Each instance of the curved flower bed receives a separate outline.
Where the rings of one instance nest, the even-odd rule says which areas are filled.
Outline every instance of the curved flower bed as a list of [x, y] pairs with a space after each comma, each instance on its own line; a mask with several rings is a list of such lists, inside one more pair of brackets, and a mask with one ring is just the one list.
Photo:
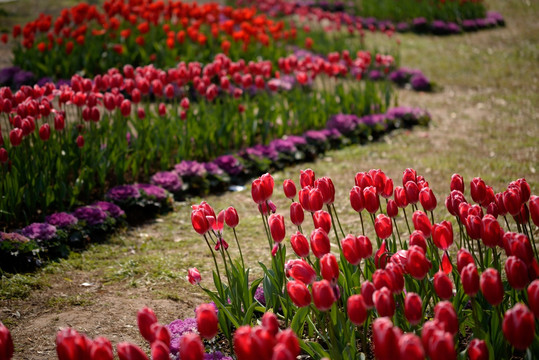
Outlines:
[[210, 192], [223, 192], [232, 184], [242, 184], [248, 179], [272, 169], [279, 169], [294, 163], [312, 160], [329, 149], [336, 148], [353, 143], [365, 143], [393, 129], [418, 125], [427, 125], [430, 120], [430, 115], [421, 109], [400, 107], [388, 110], [385, 114], [374, 114], [361, 117], [341, 114], [329, 118], [326, 129], [306, 131], [302, 136], [290, 136], [274, 140], [267, 145], [257, 145], [244, 149], [233, 155], [225, 155], [208, 162], [201, 162], [185, 160], [177, 164], [172, 171], [159, 172], [152, 176], [152, 184], [121, 185], [108, 190], [106, 198], [109, 202], [98, 201], [92, 205], [78, 208], [71, 214], [60, 212], [47, 216], [44, 223], [35, 223], [12, 233], [0, 233], [0, 266], [5, 270], [28, 270], [41, 265], [44, 260], [67, 255], [69, 248], [82, 248], [90, 242], [101, 241], [116, 227], [121, 226], [127, 221], [131, 223], [137, 223], [171, 208], [172, 193], [178, 200], [190, 195], [204, 195]]

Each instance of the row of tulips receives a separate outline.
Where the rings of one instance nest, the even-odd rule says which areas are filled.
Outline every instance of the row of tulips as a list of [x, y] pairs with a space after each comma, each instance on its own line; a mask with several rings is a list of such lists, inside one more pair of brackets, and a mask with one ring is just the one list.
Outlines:
[[394, 128], [409, 127], [419, 124], [426, 125], [430, 119], [427, 113], [419, 109], [403, 108], [392, 108], [385, 114], [368, 115], [361, 118], [351, 115], [338, 115], [331, 118], [325, 130], [309, 130], [301, 136], [288, 136], [282, 139], [275, 139], [268, 145], [257, 145], [242, 150], [235, 155], [223, 155], [210, 162], [201, 162], [185, 160], [175, 165], [172, 171], [163, 171], [155, 173], [151, 178], [151, 184], [122, 185], [111, 188], [106, 195], [107, 202], [99, 201], [90, 206], [82, 206], [71, 214], [60, 212], [47, 215], [44, 223], [33, 223], [16, 232], [0, 233], [0, 266], [3, 270], [14, 271], [28, 270], [40, 265], [47, 259], [65, 256], [71, 248], [81, 249], [90, 242], [102, 241], [112, 229], [112, 225], [118, 226], [124, 223], [123, 219], [132, 224], [140, 222], [170, 208], [172, 198], [169, 192], [178, 200], [195, 195], [204, 195], [210, 192], [222, 192], [233, 184], [243, 184], [246, 180], [273, 169], [281, 169], [288, 165], [305, 161], [311, 161], [331, 148], [339, 148], [348, 144], [360, 142], [375, 138]]
[[[78, 72], [88, 75], [100, 74], [113, 67], [120, 67], [125, 64], [144, 65], [151, 63], [161, 67], [174, 66], [179, 60], [209, 62], [215, 54], [221, 51], [235, 59], [254, 60], [260, 56], [273, 61], [286, 54], [290, 45], [312, 48], [319, 52], [340, 51], [351, 47], [347, 39], [355, 34], [334, 36], [318, 29], [312, 31], [305, 25], [273, 20], [251, 8], [237, 8], [210, 3], [200, 5], [180, 2], [110, 0], [105, 2], [102, 9], [82, 3], [63, 11], [55, 20], [49, 15], [42, 15], [22, 27], [18, 25], [13, 28], [12, 37], [15, 41], [14, 64], [41, 77], [66, 78]], [[5, 33], [1, 40], [6, 44], [10, 39]]]
[[[122, 71], [113, 69], [92, 79], [74, 75], [69, 86], [64, 84], [57, 89], [53, 83], [33, 87], [25, 86], [13, 93], [9, 88], [0, 88], [0, 163], [2, 175], [0, 189], [5, 196], [0, 199], [1, 217], [9, 219], [34, 216], [38, 209], [68, 207], [103, 189], [106, 184], [114, 185], [130, 179], [141, 180], [157, 169], [167, 170], [180, 160], [190, 159], [207, 160], [224, 153], [261, 143], [265, 144], [276, 138], [324, 128], [329, 116], [343, 112], [363, 114], [385, 111], [391, 102], [391, 85], [386, 81], [358, 81], [370, 68], [389, 73], [394, 63], [392, 56], [359, 52], [354, 58], [347, 52], [334, 53], [325, 58], [307, 55], [303, 58], [288, 56], [279, 60], [279, 70], [275, 71], [269, 61], [247, 62], [242, 60], [235, 62], [220, 53], [212, 62], [205, 65], [196, 62], [180, 63], [174, 68], [163, 70], [150, 66], [135, 68], [127, 64]], [[350, 78], [354, 80], [345, 88], [344, 83], [327, 78]]]
[[385, 0], [380, 1], [368, 0], [359, 0], [346, 2], [319, 0], [292, 1], [280, 0], [238, 0], [233, 2], [238, 6], [255, 6], [262, 12], [267, 13], [273, 16], [312, 13], [324, 13], [331, 12], [357, 16], [364, 26], [380, 24], [386, 28], [394, 23], [404, 23], [420, 18], [430, 21], [442, 21], [454, 23], [463, 23], [467, 20], [485, 18], [487, 11], [483, 1], [472, 0], [468, 1], [445, 1]]
[[[313, 358], [356, 359], [373, 356], [378, 359], [456, 359], [459, 352], [471, 359], [507, 358], [518, 355], [531, 360], [539, 351], [539, 336], [535, 336], [539, 307], [539, 265], [534, 233], [539, 225], [539, 197], [532, 194], [525, 178], [509, 183], [506, 190], [497, 194], [479, 177], [470, 182], [471, 204], [466, 200], [463, 178], [456, 173], [451, 179], [450, 192], [444, 206], [455, 221], [433, 222], [438, 201], [425, 178], [412, 169], [404, 170], [401, 186], [394, 186], [394, 181], [378, 169], [357, 173], [350, 194], [350, 205], [360, 216], [354, 228], [345, 230], [336, 211], [334, 185], [329, 177], [316, 178], [311, 169], [301, 171], [299, 192], [291, 179], [283, 182], [284, 195], [292, 201], [289, 212], [291, 225], [286, 225], [284, 215], [278, 213], [272, 198], [275, 184], [271, 175], [266, 174], [252, 182], [251, 193], [262, 219], [271, 256], [271, 266], [259, 263], [265, 275], [249, 283], [249, 276], [235, 229], [239, 223], [239, 216], [233, 207], [217, 212], [206, 202], [193, 206], [191, 217], [194, 230], [202, 236], [214, 260], [213, 279], [216, 291], [202, 287], [200, 274], [195, 268], [189, 270], [189, 280], [203, 289], [217, 306], [220, 329], [232, 344], [233, 329], [254, 322], [255, 313], [271, 310], [298, 335], [302, 351]], [[286, 255], [285, 233], [293, 226], [290, 244], [294, 255]], [[370, 220], [377, 241], [370, 241], [364, 215]], [[228, 245], [225, 225], [232, 230], [235, 245]], [[256, 288], [261, 284], [264, 291], [263, 302], [256, 298]], [[240, 258], [232, 261], [231, 246], [237, 247]], [[311, 213], [312, 224], [307, 224], [304, 212]], [[406, 210], [413, 212], [410, 224]], [[458, 236], [453, 231], [453, 226], [458, 226]]]

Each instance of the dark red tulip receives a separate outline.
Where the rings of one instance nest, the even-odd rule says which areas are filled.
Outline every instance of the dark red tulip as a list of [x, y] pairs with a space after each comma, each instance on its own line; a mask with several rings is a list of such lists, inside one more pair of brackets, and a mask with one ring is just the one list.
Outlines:
[[390, 261], [390, 263], [392, 263], [399, 267], [402, 274], [405, 274], [406, 272], [407, 251], [407, 250], [400, 249], [402, 250], [399, 250], [391, 256]]
[[399, 358], [398, 336], [398, 332], [394, 331], [392, 321], [386, 317], [381, 317], [374, 320], [372, 327], [373, 338], [375, 358], [381, 360], [390, 360]]
[[493, 190], [492, 187], [487, 185], [486, 187], [486, 191], [485, 196], [483, 200], [480, 204], [482, 207], [486, 208], [493, 202], [495, 202], [495, 195]]
[[437, 202], [436, 198], [434, 194], [430, 188], [423, 188], [419, 193], [419, 199], [421, 204], [425, 211], [432, 211], [436, 208], [437, 204]]
[[269, 216], [268, 222], [269, 226], [271, 235], [275, 243], [281, 243], [285, 236], [285, 230], [284, 218], [282, 215], [278, 214], [273, 214]]
[[483, 226], [482, 221], [480, 217], [475, 215], [468, 215], [464, 223], [466, 230], [467, 233], [470, 238], [475, 240], [479, 240], [481, 237], [482, 228]]
[[303, 208], [307, 211], [314, 212], [322, 209], [323, 205], [324, 206], [322, 193], [319, 189], [308, 186], [299, 191], [299, 201]]
[[532, 221], [535, 225], [535, 226], [539, 227], [539, 196], [532, 195], [531, 197], [530, 195], [529, 206], [529, 210]]
[[515, 221], [520, 224], [527, 224], [530, 216], [528, 206], [527, 208], [526, 204], [522, 204], [521, 207], [519, 214], [516, 216], [514, 216]]
[[366, 258], [372, 255], [372, 245], [369, 239], [365, 236], [354, 237], [353, 235], [349, 234], [341, 242], [343, 253], [346, 260], [353, 265], [358, 265], [362, 259]]
[[22, 141], [23, 137], [23, 130], [19, 128], [14, 128], [16, 129], [11, 130], [9, 134], [9, 136], [10, 142], [13, 147], [16, 147], [20, 145]]
[[423, 318], [422, 307], [422, 301], [421, 297], [417, 294], [412, 292], [406, 294], [404, 305], [404, 310], [405, 316], [409, 323], [414, 326], [420, 323]]
[[158, 323], [154, 323], [150, 328], [151, 332], [155, 335], [153, 335], [154, 339], [150, 342], [153, 343], [159, 341], [163, 343], [167, 346], [167, 349], [170, 345], [170, 343], [171, 337], [170, 332], [167, 327]]
[[14, 351], [14, 347], [11, 335], [8, 328], [0, 322], [0, 359], [5, 360], [3, 359], [8, 360], [12, 359]]
[[530, 308], [534, 314], [537, 319], [539, 319], [539, 279], [533, 280], [527, 289], [528, 300], [528, 304]]
[[430, 262], [426, 257], [425, 252], [421, 247], [413, 245], [409, 248], [407, 254], [406, 267], [407, 273], [417, 280], [421, 280], [425, 277], [432, 266]]
[[103, 337], [98, 337], [93, 340], [90, 349], [90, 360], [113, 360], [114, 357], [113, 352], [113, 348], [111, 342], [107, 338]]
[[120, 107], [121, 114], [125, 117], [126, 117], [130, 116], [131, 112], [131, 101], [126, 99], [121, 102]]
[[421, 360], [425, 359], [425, 353], [422, 345], [421, 340], [418, 336], [412, 333], [406, 333], [399, 337], [398, 344], [399, 349], [400, 353], [400, 360]]
[[447, 251], [444, 251], [442, 257], [442, 261], [440, 266], [440, 270], [444, 272], [444, 273], [448, 275], [451, 274], [453, 267]]
[[311, 295], [306, 285], [300, 281], [289, 281], [287, 284], [287, 291], [290, 298], [295, 305], [299, 307], [303, 307], [308, 306], [311, 302]]
[[262, 327], [264, 327], [268, 332], [274, 336], [276, 336], [279, 331], [279, 325], [277, 317], [274, 313], [268, 312], [266, 312], [262, 317]]
[[157, 318], [153, 310], [147, 307], [145, 307], [138, 311], [137, 316], [137, 322], [139, 330], [141, 334], [148, 342], [152, 342], [155, 336], [151, 330], [151, 326], [155, 323], [157, 323]]
[[383, 192], [382, 190], [381, 196], [387, 199], [388, 199], [393, 195], [394, 185], [393, 181], [391, 178], [387, 178], [385, 182]]
[[396, 186], [394, 190], [394, 198], [398, 208], [404, 208], [408, 205], [408, 201], [406, 195], [406, 191], [404, 187]]
[[285, 344], [278, 344], [271, 350], [273, 351], [272, 360], [295, 360], [296, 356], [292, 355], [292, 353], [290, 352]]
[[294, 278], [296, 280], [300, 281], [305, 284], [309, 284], [313, 283], [316, 278], [316, 273], [312, 266], [304, 260], [296, 259], [288, 261], [285, 265], [286, 276]]
[[[9, 156], [7, 150], [4, 148], [0, 148], [0, 163], [5, 163], [9, 160]], [[0, 133], [0, 137], [1, 139], [1, 135]]]
[[446, 207], [450, 214], [454, 216], [458, 216], [459, 214], [459, 207], [461, 203], [466, 203], [466, 200], [464, 196], [461, 192], [457, 190], [453, 190], [450, 194], [446, 199], [445, 203]]
[[292, 199], [295, 197], [297, 190], [296, 192], [296, 187], [294, 182], [290, 179], [286, 179], [283, 183], [283, 189], [286, 197], [290, 199]]
[[388, 216], [393, 219], [394, 218], [398, 215], [398, 207], [396, 203], [393, 199], [389, 199], [387, 205], [386, 211]]
[[71, 360], [88, 358], [91, 349], [92, 341], [84, 335], [80, 334], [75, 330], [70, 328], [64, 328], [57, 333], [56, 342], [56, 347], [58, 358], [60, 360]]
[[365, 208], [369, 213], [374, 214], [379, 208], [379, 198], [377, 192], [376, 194], [376, 189], [374, 186], [370, 186], [363, 189], [363, 193]]
[[391, 219], [387, 216], [383, 214], [380, 214], [376, 217], [375, 222], [375, 229], [377, 236], [381, 239], [386, 239], [390, 237], [392, 233], [392, 223]]
[[375, 267], [378, 269], [382, 268], [382, 269], [386, 267], [388, 260], [389, 262], [390, 255], [387, 250], [386, 240], [383, 240], [381, 245], [379, 249], [376, 252], [374, 257]]
[[[123, 343], [118, 343], [116, 349], [120, 360], [148, 360], [146, 354], [137, 346], [133, 344], [125, 342], [121, 342]], [[188, 357], [190, 359], [194, 359], [189, 357]], [[182, 356], [182, 360], [184, 359]], [[199, 360], [199, 358], [196, 359]]]
[[363, 189], [370, 186], [373, 186], [373, 180], [369, 174], [367, 173], [362, 172], [358, 172], [355, 176], [355, 185]]
[[454, 341], [453, 336], [449, 333], [442, 330], [434, 330], [431, 336], [428, 340], [428, 347], [426, 352], [431, 360], [457, 360], [457, 355], [455, 349]]
[[504, 292], [500, 274], [496, 269], [492, 268], [488, 268], [481, 274], [480, 281], [480, 288], [482, 293], [485, 298], [491, 305], [496, 306], [500, 304], [503, 300]]
[[349, 195], [350, 201], [352, 207], [355, 211], [360, 212], [365, 208], [363, 193], [362, 189], [358, 186], [354, 186], [351, 190]]
[[499, 212], [498, 207], [495, 201], [488, 204], [486, 213], [491, 215], [495, 217], [496, 218], [500, 215]]
[[273, 191], [274, 185], [274, 181], [271, 175], [266, 173], [259, 178], [254, 180], [252, 184], [251, 193], [254, 202], [258, 204], [264, 203], [271, 198]]
[[424, 251], [426, 254], [427, 248], [427, 244], [425, 236], [423, 232], [419, 230], [415, 230], [410, 234], [409, 241], [409, 246], [411, 246], [415, 245], [421, 247]]
[[329, 213], [323, 210], [320, 210], [313, 213], [313, 217], [314, 227], [317, 228], [321, 228], [329, 234], [332, 225], [331, 221], [331, 217]]
[[300, 170], [300, 184], [301, 188], [304, 188], [308, 186], [314, 186], [315, 178], [315, 174], [313, 170], [311, 169], [307, 169], [305, 170]]
[[358, 326], [362, 325], [365, 321], [367, 316], [367, 308], [364, 300], [362, 295], [353, 295], [348, 298], [347, 303], [347, 311], [348, 317], [352, 323]]
[[318, 310], [322, 311], [326, 311], [330, 309], [335, 301], [337, 300], [330, 282], [324, 279], [320, 281], [313, 283], [312, 288], [312, 295], [314, 304]]
[[505, 207], [503, 197], [503, 193], [496, 193], [495, 196], [495, 202], [497, 207], [498, 213], [498, 215], [503, 216], [507, 215], [507, 211]]
[[453, 174], [451, 178], [450, 187], [450, 189], [451, 191], [456, 190], [461, 191], [459, 192], [464, 193], [464, 182], [462, 176], [458, 174]]
[[522, 260], [528, 265], [534, 260], [534, 256], [531, 244], [529, 240], [525, 235], [516, 233], [507, 232], [503, 235], [502, 242], [505, 251], [508, 256], [514, 255]]
[[329, 253], [323, 256], [320, 260], [320, 272], [323, 279], [327, 280], [333, 284], [335, 283], [339, 276], [339, 266], [336, 258], [333, 254]]
[[480, 285], [478, 270], [473, 262], [469, 263], [462, 268], [460, 275], [461, 275], [462, 285], [465, 293], [469, 296], [475, 296], [479, 290]]
[[430, 340], [435, 331], [442, 330], [443, 332], [443, 329], [442, 324], [438, 321], [434, 319], [425, 322], [422, 327], [421, 334], [421, 339], [423, 346], [426, 351], [428, 351], [429, 340]]
[[224, 220], [228, 227], [234, 228], [238, 225], [239, 221], [239, 217], [237, 211], [234, 207], [231, 206], [225, 210], [224, 216]]
[[535, 323], [533, 314], [523, 303], [517, 303], [514, 307], [506, 311], [503, 321], [502, 327], [503, 333], [508, 342], [514, 347], [519, 350], [525, 350], [532, 344], [535, 334]]
[[482, 203], [486, 195], [486, 184], [481, 178], [477, 177], [471, 181], [470, 185], [470, 189], [472, 200], [477, 203]]
[[452, 291], [453, 289], [453, 285], [449, 277], [442, 271], [438, 271], [434, 276], [433, 285], [434, 283], [434, 288], [436, 293], [442, 300], [446, 300], [450, 299], [453, 295]]
[[80, 148], [84, 147], [85, 141], [83, 136], [81, 135], [79, 135], [76, 139], [76, 143], [79, 148]]
[[170, 358], [170, 352], [169, 348], [166, 344], [161, 341], [156, 341], [151, 344], [151, 356], [152, 360], [169, 360]]
[[404, 274], [403, 270], [400, 265], [390, 262], [386, 266], [385, 271], [387, 271], [391, 279], [391, 285], [390, 289], [393, 294], [398, 294], [402, 292], [404, 288]]
[[303, 208], [300, 204], [296, 202], [292, 202], [291, 206], [290, 207], [290, 217], [291, 221], [294, 225], [299, 226], [303, 223], [304, 219], [304, 212]]
[[330, 243], [329, 238], [326, 232], [320, 228], [316, 228], [311, 234], [310, 239], [310, 243], [313, 254], [318, 258], [320, 258], [324, 255], [330, 252]]
[[496, 218], [488, 214], [483, 217], [482, 222], [481, 238], [485, 246], [492, 248], [496, 247], [498, 245], [502, 245], [502, 240], [504, 232], [500, 225], [496, 219]]
[[467, 350], [469, 360], [488, 360], [489, 358], [489, 351], [485, 341], [475, 338], [470, 341]]
[[512, 215], [512, 216], [516, 216], [520, 214], [521, 205], [522, 205], [520, 190], [514, 188], [510, 188], [503, 193], [503, 202], [504, 206], [508, 213]]
[[415, 170], [411, 168], [408, 168], [403, 171], [403, 175], [402, 180], [404, 186], [408, 181], [411, 181], [415, 183], [417, 182], [417, 174]]
[[203, 360], [205, 351], [204, 346], [198, 334], [192, 333], [186, 333], [180, 337], [179, 346], [179, 355], [182, 360]]
[[472, 255], [467, 249], [462, 248], [458, 250], [457, 257], [457, 270], [460, 274], [465, 266], [471, 263], [475, 265], [475, 263], [474, 259]]
[[293, 250], [296, 254], [298, 256], [304, 258], [308, 256], [310, 251], [308, 239], [302, 234], [299, 231], [297, 232], [291, 236], [291, 245]]
[[41, 139], [41, 140], [46, 141], [50, 138], [50, 128], [49, 124], [46, 123], [42, 125], [39, 130], [39, 135]]
[[432, 226], [428, 217], [423, 211], [418, 210], [413, 213], [412, 220], [414, 227], [416, 230], [420, 230], [426, 237], [430, 237], [431, 236]]
[[218, 331], [218, 320], [216, 310], [214, 306], [210, 304], [202, 304], [197, 307], [196, 312], [196, 316], [197, 328], [200, 335], [202, 337], [209, 340], [215, 337]]
[[325, 204], [331, 204], [334, 202], [335, 196], [335, 189], [332, 180], [328, 177], [323, 177], [316, 180], [315, 179], [314, 187], [318, 188], [322, 192], [323, 202]]
[[210, 229], [210, 225], [208, 220], [206, 216], [206, 212], [202, 209], [198, 208], [200, 209], [193, 210], [191, 214], [191, 217], [192, 225], [195, 231], [200, 234], [203, 235]]
[[395, 311], [395, 303], [392, 292], [386, 287], [384, 287], [375, 291], [373, 295], [373, 300], [377, 313], [382, 317], [389, 316], [387, 317], [392, 317]]
[[416, 204], [419, 200], [419, 188], [416, 182], [410, 181], [408, 181], [404, 186], [406, 194], [407, 202], [410, 204]]
[[368, 310], [374, 307], [373, 296], [375, 290], [376, 292], [376, 289], [373, 283], [367, 280], [361, 284], [361, 294], [363, 297], [363, 299]]
[[432, 227], [432, 238], [434, 243], [439, 249], [446, 250], [452, 245], [453, 241], [453, 230], [451, 222], [447, 221], [443, 221], [438, 224], [434, 224]]
[[508, 281], [512, 288], [519, 290], [523, 289], [527, 286], [529, 282], [528, 273], [528, 268], [526, 264], [520, 259], [515, 256], [510, 256], [506, 259], [505, 266], [505, 270]]
[[298, 339], [296, 335], [292, 329], [286, 329], [281, 331], [277, 334], [276, 339], [278, 344], [284, 344], [289, 351], [292, 355], [294, 359], [300, 355], [301, 350]]
[[451, 302], [447, 301], [441, 301], [436, 304], [434, 311], [434, 319], [438, 321], [442, 326], [445, 331], [453, 335], [457, 333], [459, 328], [458, 319], [456, 312]]
[[392, 281], [392, 277], [390, 273], [384, 269], [377, 269], [372, 275], [372, 281], [376, 289], [380, 289], [383, 287], [387, 287], [391, 291], [393, 286]]

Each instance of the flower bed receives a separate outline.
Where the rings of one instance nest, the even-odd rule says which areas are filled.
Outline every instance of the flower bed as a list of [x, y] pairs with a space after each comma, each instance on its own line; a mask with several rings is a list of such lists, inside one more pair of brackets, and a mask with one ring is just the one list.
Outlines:
[[[420, 109], [400, 107], [388, 110], [386, 114], [376, 114], [359, 117], [352, 115], [336, 115], [330, 118], [324, 130], [308, 130], [301, 136], [287, 136], [282, 139], [275, 139], [267, 145], [260, 144], [243, 149], [234, 155], [224, 155], [209, 162], [201, 162], [184, 160], [174, 166], [173, 171], [158, 172], [151, 177], [152, 184], [122, 185], [112, 188], [107, 192], [106, 199], [113, 203], [97, 202], [90, 206], [84, 206], [74, 211], [72, 215], [63, 212], [51, 214], [45, 218], [45, 223], [38, 223], [35, 227], [45, 227], [51, 231], [46, 237], [36, 233], [30, 238], [26, 237], [24, 228], [15, 232], [3, 233], [0, 242], [0, 266], [5, 270], [28, 270], [41, 265], [44, 260], [66, 255], [69, 248], [75, 249], [82, 248], [90, 242], [102, 241], [113, 228], [125, 224], [124, 219], [133, 224], [152, 217], [171, 208], [172, 195], [178, 199], [195, 195], [205, 195], [211, 192], [221, 192], [227, 190], [230, 185], [243, 183], [248, 179], [272, 169], [279, 169], [298, 162], [311, 161], [328, 150], [355, 143], [362, 143], [372, 140], [393, 129], [418, 125], [427, 125], [430, 120], [429, 114]], [[50, 228], [46, 224], [53, 225], [55, 229]]]

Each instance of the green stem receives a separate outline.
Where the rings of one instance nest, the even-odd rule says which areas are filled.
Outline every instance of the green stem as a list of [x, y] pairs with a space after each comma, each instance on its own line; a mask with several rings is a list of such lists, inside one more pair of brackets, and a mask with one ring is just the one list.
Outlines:
[[239, 251], [242, 264], [243, 270], [245, 270], [244, 258], [243, 257], [241, 248], [237, 237], [237, 234], [234, 227], [233, 229], [232, 227], [234, 235], [236, 243], [237, 243], [238, 249]]
[[407, 215], [405, 208], [403, 208], [403, 211], [406, 223], [409, 233], [410, 234], [412, 233], [411, 228], [410, 228], [408, 220]]

